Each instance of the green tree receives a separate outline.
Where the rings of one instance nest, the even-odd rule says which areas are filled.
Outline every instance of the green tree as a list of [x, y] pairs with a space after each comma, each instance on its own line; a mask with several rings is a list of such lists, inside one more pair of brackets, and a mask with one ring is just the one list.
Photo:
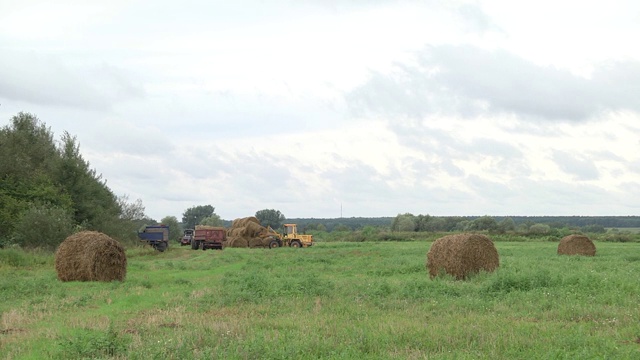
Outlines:
[[120, 218], [121, 210], [117, 198], [107, 186], [101, 175], [97, 174], [95, 170], [90, 168], [90, 164], [81, 156], [76, 138], [65, 132], [62, 138], [62, 146], [60, 150], [60, 165], [58, 169], [56, 178], [61, 186], [72, 198], [74, 210], [74, 219], [79, 224], [87, 224], [88, 228], [108, 233], [115, 219]]
[[545, 224], [541, 224], [539, 223], [530, 226], [528, 232], [530, 234], [540, 235], [544, 234], [548, 234], [550, 231], [550, 226]]
[[472, 222], [470, 226], [470, 230], [481, 230], [494, 231], [498, 229], [498, 225], [496, 221], [493, 217], [485, 215], [474, 220]]
[[13, 177], [22, 180], [29, 180], [33, 175], [46, 174], [50, 174], [57, 165], [57, 151], [52, 132], [48, 127], [32, 114], [20, 112], [15, 116], [11, 118], [11, 123], [0, 130], [0, 158], [2, 166], [0, 166], [0, 178]]
[[445, 219], [437, 217], [426, 215], [418, 215], [417, 220], [417, 231], [426, 231], [430, 232], [445, 231], [447, 225]]
[[416, 231], [416, 218], [413, 214], [409, 213], [403, 214], [398, 214], [394, 220], [392, 224], [392, 231], [400, 231], [404, 232], [409, 231]]
[[73, 232], [74, 222], [70, 213], [66, 210], [55, 206], [39, 205], [34, 205], [27, 210], [19, 219], [16, 224], [13, 237], [16, 243], [24, 247], [42, 247], [50, 249], [54, 249], [67, 237]]
[[200, 221], [200, 225], [214, 226], [219, 227], [223, 226], [223, 222], [219, 215], [215, 214], [213, 214], [210, 216], [205, 218]]
[[339, 224], [333, 228], [332, 231], [333, 232], [347, 232], [352, 230], [347, 226], [343, 224]]
[[183, 214], [182, 220], [183, 226], [187, 229], [194, 229], [197, 224], [199, 224], [202, 219], [212, 216], [214, 214], [215, 208], [210, 205], [201, 205], [188, 208]]
[[265, 227], [269, 226], [274, 229], [279, 229], [282, 225], [286, 219], [284, 215], [279, 210], [271, 209], [265, 209], [256, 212], [255, 217], [259, 220], [261, 225]]
[[510, 231], [515, 231], [516, 227], [516, 225], [514, 221], [511, 217], [507, 217], [498, 223], [498, 228], [497, 230], [502, 233], [504, 233]]
[[138, 199], [131, 203], [130, 204], [128, 195], [124, 195], [117, 198], [117, 202], [120, 209], [120, 218], [124, 220], [128, 220], [132, 221], [137, 220], [142, 220], [146, 218], [145, 211], [145, 207], [143, 204], [141, 199]]
[[175, 216], [166, 216], [161, 219], [160, 223], [169, 226], [169, 239], [173, 239], [178, 241], [182, 238], [183, 232], [183, 231], [182, 227]]
[[379, 229], [369, 225], [365, 226], [364, 226], [362, 230], [362, 235], [368, 240], [373, 240], [374, 236], [378, 234], [379, 233]]
[[581, 226], [581, 231], [587, 233], [605, 233], [606, 231], [605, 227], [601, 225], [597, 224], [592, 224], [590, 225], [586, 225], [582, 227]]

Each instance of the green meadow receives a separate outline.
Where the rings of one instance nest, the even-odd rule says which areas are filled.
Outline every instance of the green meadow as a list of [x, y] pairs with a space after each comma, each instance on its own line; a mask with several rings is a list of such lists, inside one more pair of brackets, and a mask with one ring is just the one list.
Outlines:
[[127, 249], [128, 268], [125, 282], [58, 282], [52, 252], [0, 249], [0, 359], [450, 359], [640, 359], [640, 243], [596, 242], [596, 257], [557, 256], [557, 242], [495, 242], [500, 256], [500, 269], [491, 274], [481, 273], [464, 282], [444, 276], [429, 280], [424, 264], [431, 241], [387, 242], [325, 242], [306, 249], [235, 249], [196, 251], [174, 245], [164, 253], [141, 247]]

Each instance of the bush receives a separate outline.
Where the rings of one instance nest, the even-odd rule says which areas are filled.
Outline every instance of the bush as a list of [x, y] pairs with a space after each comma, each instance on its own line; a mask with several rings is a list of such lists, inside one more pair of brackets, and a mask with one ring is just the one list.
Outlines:
[[34, 205], [27, 210], [19, 219], [14, 229], [14, 237], [15, 243], [23, 247], [40, 247], [52, 249], [56, 248], [61, 242], [73, 232], [74, 222], [71, 214], [66, 210], [56, 206], [42, 205]]
[[598, 237], [598, 240], [609, 242], [630, 242], [634, 241], [634, 238], [632, 234], [627, 232], [610, 232]]

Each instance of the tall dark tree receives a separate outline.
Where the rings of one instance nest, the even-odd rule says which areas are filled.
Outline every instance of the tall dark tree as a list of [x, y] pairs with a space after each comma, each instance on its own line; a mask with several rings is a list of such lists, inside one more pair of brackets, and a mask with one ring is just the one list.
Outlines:
[[[84, 228], [102, 231], [110, 235], [123, 229], [123, 223], [119, 222], [120, 209], [115, 196], [102, 179], [81, 156], [76, 138], [65, 132], [58, 144], [54, 141], [52, 131], [34, 115], [22, 112], [11, 118], [10, 124], [0, 129], [0, 243], [20, 239], [22, 243], [28, 246], [37, 246], [38, 237], [27, 235], [28, 223], [39, 216], [45, 219], [55, 219], [60, 214], [69, 214], [72, 218], [73, 225], [79, 225]], [[51, 236], [46, 240], [59, 239], [57, 235]], [[62, 234], [67, 230], [61, 229], [57, 234]], [[42, 222], [42, 226], [49, 226], [47, 222]], [[55, 242], [46, 246], [56, 246]]]
[[193, 229], [196, 225], [200, 223], [202, 219], [212, 216], [214, 214], [215, 208], [210, 205], [202, 205], [189, 208], [183, 213], [182, 222], [185, 229]]
[[10, 124], [0, 129], [0, 242], [9, 239], [23, 213], [36, 204], [48, 204], [64, 209], [72, 209], [72, 203], [71, 198], [58, 187], [51, 175], [59, 164], [57, 151], [52, 132], [36, 116], [22, 112], [11, 118]]
[[274, 229], [279, 229], [282, 225], [286, 219], [284, 215], [279, 210], [271, 209], [265, 209], [256, 212], [255, 217], [260, 221], [261, 225], [266, 227], [269, 226]]
[[170, 240], [178, 240], [178, 241], [182, 238], [183, 234], [183, 230], [175, 216], [164, 216], [160, 221], [160, 223], [169, 226], [169, 236]]
[[74, 206], [74, 219], [79, 224], [86, 224], [90, 228], [102, 231], [106, 229], [108, 223], [119, 217], [122, 211], [117, 198], [107, 186], [101, 175], [97, 174], [84, 159], [80, 153], [79, 146], [75, 137], [64, 131], [60, 153], [60, 164], [57, 174], [57, 179], [61, 187], [71, 196]]

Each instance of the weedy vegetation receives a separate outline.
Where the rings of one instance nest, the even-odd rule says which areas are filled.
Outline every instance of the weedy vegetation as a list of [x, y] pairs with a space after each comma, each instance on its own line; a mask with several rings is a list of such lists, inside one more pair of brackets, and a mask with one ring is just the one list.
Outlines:
[[150, 248], [127, 249], [127, 276], [123, 282], [58, 281], [52, 253], [7, 248], [0, 251], [0, 359], [259, 359], [427, 359], [638, 359], [640, 355], [640, 242], [596, 242], [597, 256], [558, 256], [556, 241], [495, 242], [501, 265], [492, 273], [480, 273], [460, 281], [447, 274], [430, 279], [424, 263], [432, 241], [328, 242], [304, 249], [226, 249], [222, 251], [196, 251], [174, 245], [162, 254]]

